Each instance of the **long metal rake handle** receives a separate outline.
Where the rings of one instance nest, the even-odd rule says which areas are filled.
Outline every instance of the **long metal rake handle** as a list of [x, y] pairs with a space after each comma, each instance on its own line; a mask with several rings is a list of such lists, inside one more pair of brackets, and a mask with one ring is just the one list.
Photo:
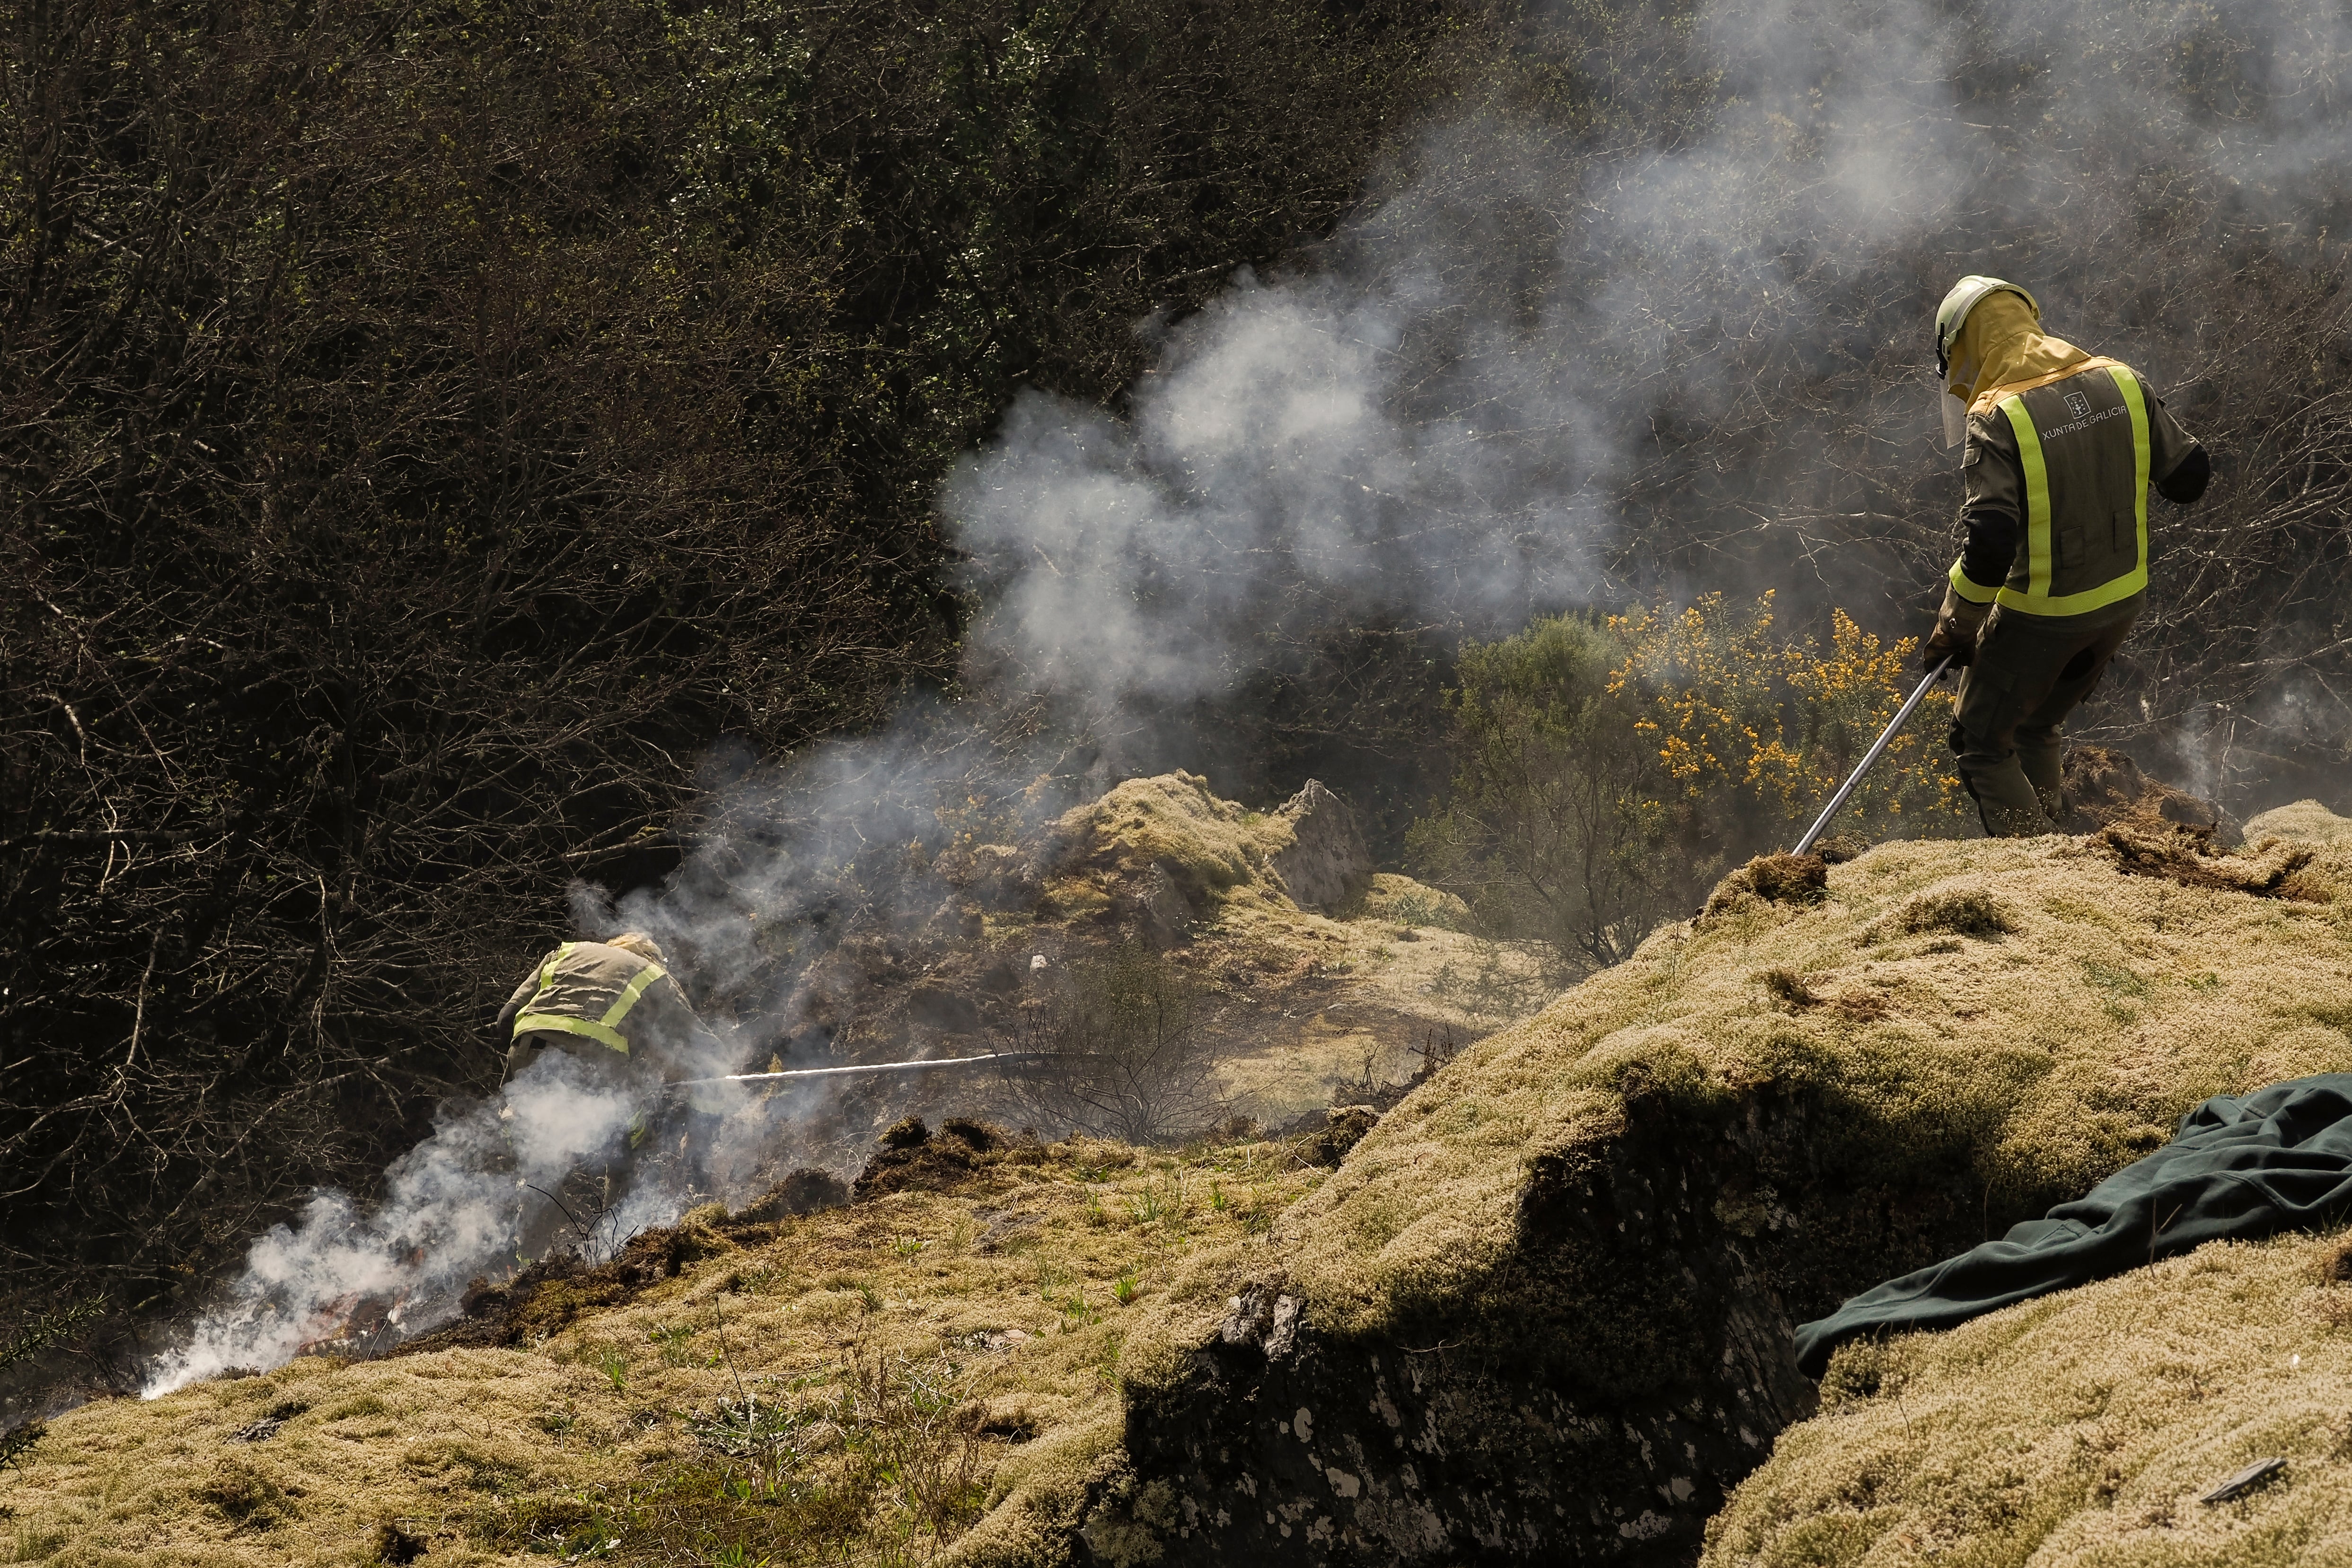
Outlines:
[[1800, 855], [1806, 854], [1926, 695], [1952, 663], [1948, 655], [1930, 670], [1832, 797], [1790, 853]]
[[663, 1087], [671, 1088], [699, 1086], [725, 1082], [745, 1083], [825, 1077], [927, 1070], [992, 1062], [1043, 1060], [1053, 1053], [1040, 1052], [998, 1052], [962, 1058], [921, 1060], [894, 1062], [857, 1064], [836, 1067], [727, 1075], [722, 1077], [675, 1082]]

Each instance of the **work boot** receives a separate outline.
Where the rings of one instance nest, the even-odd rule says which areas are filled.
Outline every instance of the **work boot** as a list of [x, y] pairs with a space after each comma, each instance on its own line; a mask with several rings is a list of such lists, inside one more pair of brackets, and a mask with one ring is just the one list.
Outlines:
[[2033, 837], [2055, 831], [2053, 821], [2045, 810], [2040, 796], [2012, 755], [1992, 767], [1979, 770], [1962, 765], [1963, 779], [1978, 805], [1985, 831], [1991, 837]]
[[2067, 809], [2063, 788], [2063, 743], [2055, 726], [2044, 730], [2031, 725], [2021, 725], [2017, 732], [2015, 753], [2020, 770], [2033, 790], [2043, 812], [2053, 823], [2063, 822]]

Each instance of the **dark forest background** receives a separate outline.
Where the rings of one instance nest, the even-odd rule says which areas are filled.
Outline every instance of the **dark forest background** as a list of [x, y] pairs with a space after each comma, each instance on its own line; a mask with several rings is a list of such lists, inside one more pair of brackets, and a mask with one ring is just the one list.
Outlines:
[[[1248, 266], [1314, 267], [1422, 128], [1467, 107], [1543, 124], [1558, 148], [1673, 147], [1706, 130], [1716, 83], [1679, 70], [1685, 6], [1580, 0], [1531, 12], [1501, 0], [882, 0], [846, 5], [596, 0], [450, 5], [32, 0], [0, 26], [0, 1309], [101, 1287], [123, 1308], [168, 1307], [316, 1182], [358, 1184], [425, 1129], [436, 1101], [496, 1081], [489, 1015], [566, 915], [574, 882], [627, 890], [672, 872], [716, 756], [771, 758], [876, 726], [913, 695], [954, 701], [976, 601], [933, 508], [940, 481], [1026, 384], [1117, 412], [1165, 329]], [[2117, 677], [2155, 753], [2185, 713], [2226, 708], [2271, 676], [2263, 630], [2297, 617], [2303, 643], [2343, 647], [2347, 302], [2325, 225], [2242, 223], [2217, 243], [2211, 212], [2120, 157], [2105, 175], [2137, 193], [2134, 227], [2098, 237], [2166, 262], [2116, 308], [2201, 366], [2186, 400], [2222, 472], [2138, 671]], [[1440, 716], [1463, 628], [1374, 612], [1299, 631], [1181, 730], [1221, 790], [1262, 803], [1318, 775], [1362, 803], [1387, 855], [1450, 773]], [[1747, 572], [1746, 518], [1685, 506], [1771, 450], [1789, 403], [1764, 398], [1720, 418], [1667, 402], [1621, 411], [1648, 441], [1624, 494], [1655, 585], [1712, 559]], [[1942, 255], [1889, 267], [1828, 370], [1782, 367], [1791, 382], [1862, 374], [1916, 319]], [[2280, 737], [2251, 721], [2240, 749], [2305, 793], [2343, 760], [2340, 737]], [[1940, 516], [1857, 555], [1908, 599], [1948, 539]], [[1855, 479], [1873, 511], [1917, 517], [1932, 477], [1909, 452]], [[2252, 79], [2221, 20], [2191, 67], [2224, 85]], [[2199, 112], [2257, 122], [2277, 107], [2231, 87]], [[1994, 49], [1978, 92], [2021, 90]]]
[[488, 1012], [564, 917], [573, 878], [634, 886], [676, 863], [668, 828], [719, 737], [767, 755], [877, 721], [907, 689], [951, 680], [962, 617], [929, 503], [937, 482], [1024, 382], [1110, 402], [1150, 351], [1134, 323], [1205, 298], [1242, 262], [1281, 256], [1330, 229], [1392, 130], [1425, 108], [1476, 19], [1428, 5], [1325, 7], [1309, 0], [708, 7], [589, 0], [471, 5], [65, 3], [13, 6], [0, 54], [0, 1261], [12, 1291], [50, 1291], [60, 1271], [104, 1278], [134, 1303], [205, 1274], [309, 1183], [369, 1172], [451, 1091], [495, 1080]]

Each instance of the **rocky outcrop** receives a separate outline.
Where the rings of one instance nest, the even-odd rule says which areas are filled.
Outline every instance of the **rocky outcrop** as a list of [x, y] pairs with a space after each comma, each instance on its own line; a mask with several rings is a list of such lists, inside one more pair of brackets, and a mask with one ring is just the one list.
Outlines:
[[[1955, 1236], [1977, 1218], [1948, 1193], [1876, 1190], [1792, 1194], [1822, 1235], [1801, 1239], [1774, 1186], [1802, 1164], [1801, 1116], [1774, 1115], [1759, 1101], [1723, 1124], [1702, 1127], [1663, 1101], [1643, 1102], [1600, 1165], [1538, 1160], [1520, 1197], [1510, 1297], [1539, 1306], [1526, 1313], [1482, 1301], [1487, 1319], [1439, 1313], [1411, 1333], [1367, 1339], [1326, 1332], [1283, 1281], [1263, 1281], [1230, 1299], [1217, 1331], [1167, 1378], [1130, 1380], [1126, 1446], [1136, 1484], [1095, 1514], [1089, 1530], [1107, 1543], [1152, 1536], [1166, 1564], [1307, 1564], [1587, 1561], [1648, 1564], [1687, 1563], [1729, 1491], [1769, 1456], [1776, 1434], [1813, 1411], [1813, 1386], [1795, 1367], [1783, 1285], [1791, 1269], [1818, 1267], [1815, 1244], [1833, 1238], [1847, 1281], [1872, 1279], [1886, 1249], [1916, 1250], [1918, 1224]], [[1571, 1301], [1580, 1323], [1557, 1321]]]
[[1310, 779], [1281, 809], [1278, 815], [1289, 824], [1295, 842], [1272, 855], [1271, 863], [1298, 906], [1326, 913], [1342, 910], [1360, 901], [1372, 884], [1374, 866], [1352, 812], [1343, 800], [1318, 781]]

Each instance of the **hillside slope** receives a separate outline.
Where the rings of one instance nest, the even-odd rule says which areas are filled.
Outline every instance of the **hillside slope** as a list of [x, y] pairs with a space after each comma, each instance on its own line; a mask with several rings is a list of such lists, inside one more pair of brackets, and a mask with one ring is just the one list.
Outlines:
[[[1829, 871], [1818, 891], [1768, 862], [1727, 882], [1700, 919], [1657, 932], [1630, 962], [1584, 982], [1532, 1019], [1490, 1038], [1396, 1109], [1318, 1190], [1283, 1217], [1268, 1247], [1198, 1274], [1126, 1353], [1125, 1472], [1088, 1516], [1087, 1538], [1117, 1560], [1294, 1562], [1582, 1556], [1661, 1563], [1688, 1560], [1709, 1514], [1814, 1401], [1788, 1354], [1789, 1325], [1888, 1275], [1927, 1262], [2076, 1194], [2168, 1138], [2177, 1117], [2203, 1097], [2352, 1064], [2345, 995], [2352, 852], [2314, 816], [2315, 841], [2258, 837], [2241, 855], [2209, 854], [2195, 836], [2145, 823], [2084, 839], [1889, 844]], [[990, 1547], [994, 1518], [967, 1542], [971, 1561], [1020, 1561]]]
[[541, 1283], [414, 1350], [374, 1361], [310, 1355], [267, 1375], [221, 1377], [154, 1400], [103, 1399], [58, 1417], [20, 1471], [0, 1481], [0, 1562], [74, 1564], [502, 1563], [600, 1559], [661, 1563], [904, 1562], [970, 1523], [992, 1476], [1015, 1474], [1028, 1454], [1115, 1449], [1118, 1416], [1114, 1369], [1124, 1338], [1191, 1249], [1248, 1237], [1324, 1174], [1275, 1144], [1161, 1154], [1089, 1141], [975, 1145], [942, 1128], [865, 1201], [798, 1218], [700, 1210], [676, 1230], [642, 1237], [614, 1266]]
[[[1853, 1291], [2069, 1197], [2158, 1143], [2199, 1098], [2352, 1064], [2344, 977], [2352, 959], [2352, 825], [2307, 807], [2254, 823], [2240, 855], [2157, 828], [2023, 842], [1892, 843], [1825, 871], [1761, 862], [1726, 883], [1703, 914], [1465, 1053], [1392, 1110], [1328, 1177], [1280, 1143], [1165, 1152], [938, 1133], [850, 1207], [799, 1218], [705, 1210], [650, 1246], [638, 1275], [547, 1281], [484, 1344], [346, 1365], [331, 1359], [67, 1413], [6, 1489], [0, 1560], [56, 1563], [502, 1562], [598, 1552], [642, 1562], [900, 1560], [936, 1552], [970, 1563], [1690, 1559], [1716, 1513], [1716, 1562], [1843, 1562], [1939, 1542], [2023, 1562], [2039, 1541], [2107, 1542], [2120, 1494], [2157, 1506], [2236, 1454], [2270, 1444], [2317, 1477], [2332, 1459], [2339, 1287], [2321, 1281], [2332, 1244], [2301, 1238], [2199, 1255], [1834, 1366], [1822, 1413], [1789, 1358], [1788, 1327]], [[2267, 1542], [2312, 1540], [2330, 1490], [2289, 1489], [2233, 1514]], [[2011, 1511], [2095, 1438], [2116, 1458], [2015, 1531]], [[2203, 1515], [2172, 1542], [2242, 1542]], [[2012, 1372], [2045, 1361], [2065, 1372], [2040, 1393]]]
[[[1822, 1383], [1823, 1414], [1791, 1429], [1708, 1529], [1707, 1566], [1909, 1563], [1958, 1553], [1981, 1565], [2334, 1562], [2352, 1553], [2352, 1249], [2341, 1231], [2252, 1243], [2214, 1243], [2129, 1274], [2009, 1308], [1950, 1332], [1851, 1345], [1834, 1357]], [[2305, 801], [2257, 818], [2248, 830], [2340, 845], [2352, 838], [2352, 823]], [[2310, 998], [2308, 1011], [2334, 1030], [2352, 1023], [2352, 990], [2338, 973], [2332, 990]], [[2200, 1500], [2249, 1464], [2272, 1458], [2286, 1467], [2242, 1497]]]
[[[1823, 1383], [1824, 1413], [1784, 1433], [1774, 1454], [1709, 1527], [1706, 1568], [1964, 1561], [1991, 1568], [2017, 1565], [2342, 1563], [2352, 1555], [2352, 1291], [2345, 1281], [2347, 1245], [2342, 1234], [2211, 1245], [2120, 1277], [2011, 1308], [1942, 1335], [1915, 1335], [1842, 1352]], [[2242, 1498], [2206, 1505], [2199, 1500], [2253, 1460], [2284, 1458], [2285, 1472]]]

